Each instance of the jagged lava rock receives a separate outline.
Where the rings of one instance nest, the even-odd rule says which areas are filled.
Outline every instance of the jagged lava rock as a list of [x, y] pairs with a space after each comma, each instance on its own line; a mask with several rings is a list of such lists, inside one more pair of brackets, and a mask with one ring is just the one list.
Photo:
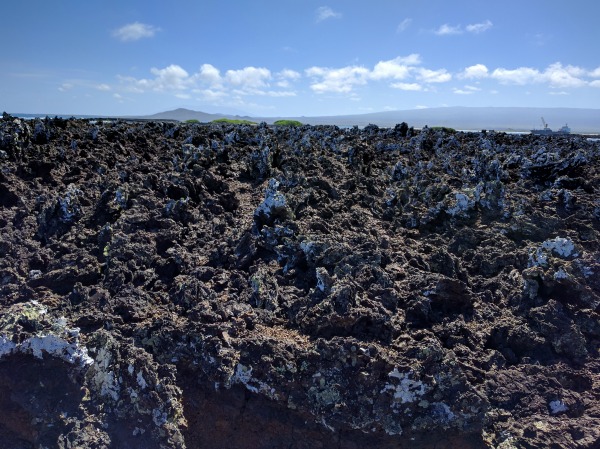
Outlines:
[[151, 448], [310, 448], [557, 447], [594, 448], [600, 444], [600, 256], [599, 143], [575, 136], [539, 136], [378, 128], [292, 127], [48, 119], [25, 121], [4, 114], [0, 126], [0, 439], [6, 447]]

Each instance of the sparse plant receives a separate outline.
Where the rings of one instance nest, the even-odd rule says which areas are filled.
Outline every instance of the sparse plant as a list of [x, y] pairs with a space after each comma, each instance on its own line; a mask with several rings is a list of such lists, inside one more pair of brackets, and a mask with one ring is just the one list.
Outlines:
[[303, 123], [300, 122], [295, 120], [278, 120], [274, 122], [274, 125], [281, 126], [303, 126]]
[[225, 123], [230, 124], [249, 125], [258, 125], [256, 124], [258, 123], [247, 120], [241, 119], [237, 119], [219, 118], [221, 119], [216, 119], [211, 122], [214, 123]]

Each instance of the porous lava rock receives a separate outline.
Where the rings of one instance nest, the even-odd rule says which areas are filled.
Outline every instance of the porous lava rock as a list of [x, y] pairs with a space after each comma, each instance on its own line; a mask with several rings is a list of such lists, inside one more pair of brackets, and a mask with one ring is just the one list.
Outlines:
[[599, 144], [578, 136], [543, 136], [453, 132], [439, 129], [301, 127], [47, 119], [23, 120], [4, 114], [0, 126], [0, 446], [14, 448], [363, 448], [543, 448], [548, 447], [597, 448], [600, 444], [600, 255]]

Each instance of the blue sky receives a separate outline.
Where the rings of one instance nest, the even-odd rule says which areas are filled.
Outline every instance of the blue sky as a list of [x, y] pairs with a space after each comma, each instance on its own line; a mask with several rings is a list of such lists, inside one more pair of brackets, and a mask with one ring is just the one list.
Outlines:
[[322, 1], [302, 0], [215, 1], [211, 0], [131, 1], [29, 0], [2, 3], [0, 78], [0, 109], [15, 113], [84, 114], [149, 114], [180, 107], [211, 112], [236, 112], [267, 116], [331, 115], [446, 106], [477, 106], [600, 107], [600, 3], [596, 0], [503, 0]]

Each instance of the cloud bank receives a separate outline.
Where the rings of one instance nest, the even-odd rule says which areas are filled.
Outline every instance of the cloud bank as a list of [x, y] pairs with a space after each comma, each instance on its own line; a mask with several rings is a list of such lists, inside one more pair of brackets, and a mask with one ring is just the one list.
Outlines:
[[305, 70], [305, 74], [311, 79], [310, 88], [316, 93], [349, 93], [357, 86], [364, 85], [371, 81], [411, 81], [409, 82], [392, 82], [389, 86], [396, 89], [417, 91], [426, 90], [428, 85], [435, 83], [444, 83], [452, 80], [452, 75], [445, 69], [433, 70], [421, 67], [422, 61], [419, 54], [412, 54], [407, 56], [400, 56], [390, 60], [379, 61], [372, 69], [361, 66], [348, 66], [340, 68], [314, 67]]
[[576, 88], [583, 87], [587, 85], [594, 86], [597, 80], [586, 80], [586, 78], [600, 78], [600, 70], [587, 71], [580, 67], [569, 65], [563, 66], [559, 61], [548, 66], [546, 69], [542, 70], [530, 67], [521, 67], [510, 69], [500, 67], [490, 71], [484, 64], [477, 64], [466, 68], [459, 74], [459, 78], [468, 79], [481, 79], [490, 78], [495, 80], [504, 85], [515, 85], [546, 84], [552, 88]]
[[[478, 63], [465, 67], [461, 71], [452, 72], [445, 68], [430, 68], [425, 66], [421, 55], [415, 53], [379, 61], [371, 66], [349, 65], [338, 67], [313, 66], [300, 71], [287, 68], [275, 72], [266, 67], [247, 66], [222, 71], [210, 63], [202, 64], [196, 72], [191, 73], [175, 63], [162, 68], [151, 68], [149, 78], [138, 78], [127, 76], [117, 76], [120, 85], [112, 86], [103, 82], [90, 84], [97, 92], [132, 93], [160, 92], [170, 94], [181, 99], [194, 99], [219, 104], [236, 98], [238, 102], [247, 97], [281, 98], [297, 96], [301, 92], [311, 92], [316, 95], [333, 95], [357, 100], [361, 88], [374, 84], [382, 85], [397, 91], [410, 92], [433, 92], [442, 89], [457, 95], [476, 95], [484, 93], [497, 93], [496, 86], [540, 86], [549, 88], [552, 95], [563, 95], [571, 89], [590, 88], [600, 88], [600, 67], [589, 70], [576, 66], [556, 62], [542, 69], [527, 67], [508, 68], [504, 67], [489, 68], [484, 64]], [[63, 93], [76, 87], [73, 81], [68, 80], [57, 88]], [[461, 85], [453, 81], [462, 81]]]

